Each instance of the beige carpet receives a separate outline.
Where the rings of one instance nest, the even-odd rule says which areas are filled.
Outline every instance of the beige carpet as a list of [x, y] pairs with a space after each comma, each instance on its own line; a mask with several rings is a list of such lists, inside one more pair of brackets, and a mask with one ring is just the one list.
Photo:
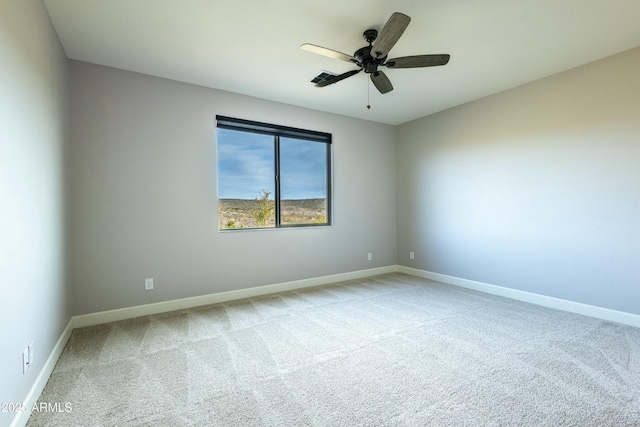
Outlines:
[[467, 426], [640, 426], [640, 329], [522, 303], [401, 274], [392, 274], [327, 286], [149, 316], [75, 330], [39, 402], [71, 404], [71, 411], [33, 413], [28, 426]]

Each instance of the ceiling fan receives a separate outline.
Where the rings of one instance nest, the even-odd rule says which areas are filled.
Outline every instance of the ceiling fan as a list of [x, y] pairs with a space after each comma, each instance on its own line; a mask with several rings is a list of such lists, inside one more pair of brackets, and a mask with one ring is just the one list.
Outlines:
[[447, 65], [450, 54], [420, 55], [408, 56], [391, 59], [387, 59], [387, 55], [403, 34], [411, 20], [409, 16], [395, 11], [378, 34], [376, 29], [368, 29], [363, 34], [364, 39], [369, 45], [358, 49], [352, 56], [330, 49], [311, 44], [303, 44], [301, 48], [308, 51], [344, 61], [356, 64], [359, 68], [327, 79], [316, 84], [316, 87], [324, 87], [338, 82], [354, 75], [362, 71], [370, 75], [371, 81], [380, 93], [384, 94], [393, 90], [393, 86], [384, 72], [377, 68], [384, 66], [391, 69], [400, 68], [413, 68]]

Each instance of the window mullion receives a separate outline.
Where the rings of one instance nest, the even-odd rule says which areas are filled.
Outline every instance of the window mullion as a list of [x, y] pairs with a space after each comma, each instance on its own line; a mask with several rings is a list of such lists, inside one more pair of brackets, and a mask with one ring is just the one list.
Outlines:
[[281, 192], [280, 191], [280, 137], [276, 135], [274, 138], [274, 147], [275, 153], [274, 157], [275, 181], [275, 221], [275, 227], [280, 227], [281, 223], [280, 196]]

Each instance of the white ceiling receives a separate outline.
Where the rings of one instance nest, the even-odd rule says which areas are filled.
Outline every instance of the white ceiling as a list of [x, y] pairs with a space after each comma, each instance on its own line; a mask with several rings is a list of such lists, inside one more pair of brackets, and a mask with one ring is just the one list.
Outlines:
[[[410, 0], [391, 2], [387, 0], [325, 0], [318, 2], [298, 0], [44, 0], [68, 58], [99, 64], [334, 113], [390, 124], [399, 124], [548, 76], [640, 45], [640, 0]], [[396, 89], [382, 96], [370, 85], [371, 110], [367, 110], [368, 76], [362, 73], [326, 88], [316, 88], [308, 81], [323, 69], [340, 74], [356, 66], [299, 49], [302, 43], [316, 44], [352, 55], [357, 49], [366, 45], [361, 33], [368, 28], [380, 29], [395, 10], [412, 17], [411, 24], [391, 52], [389, 58], [409, 55], [449, 53], [452, 58], [447, 66], [431, 68], [384, 70]]]

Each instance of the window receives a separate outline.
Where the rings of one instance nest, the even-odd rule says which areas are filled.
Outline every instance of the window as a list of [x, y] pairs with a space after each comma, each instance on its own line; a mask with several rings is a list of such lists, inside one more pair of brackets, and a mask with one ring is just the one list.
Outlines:
[[331, 134], [242, 120], [217, 115], [218, 199], [218, 226], [220, 230], [314, 226], [331, 225]]

